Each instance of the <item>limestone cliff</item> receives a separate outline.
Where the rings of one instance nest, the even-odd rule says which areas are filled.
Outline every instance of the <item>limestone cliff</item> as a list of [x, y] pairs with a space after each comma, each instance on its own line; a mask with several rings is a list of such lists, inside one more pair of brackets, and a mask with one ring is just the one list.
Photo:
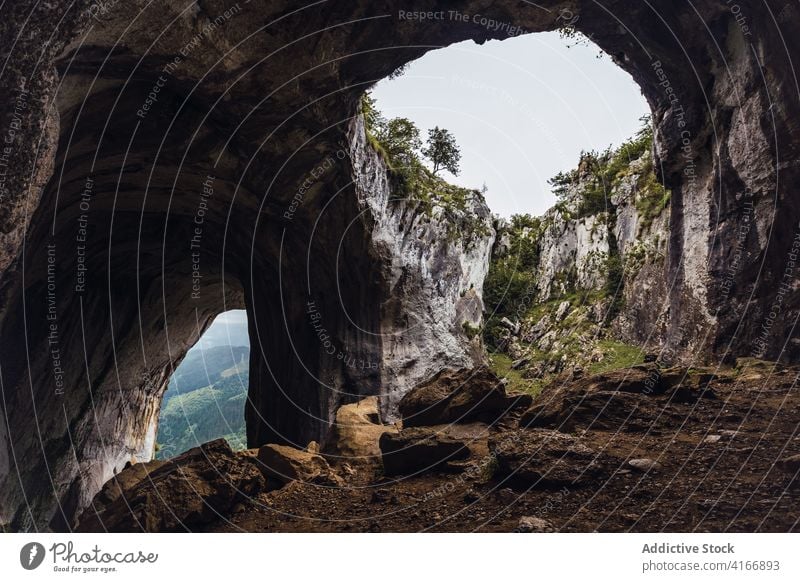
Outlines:
[[388, 291], [381, 304], [380, 350], [375, 359], [380, 370], [380, 397], [382, 414], [389, 419], [396, 418], [398, 401], [412, 387], [446, 367], [470, 367], [483, 361], [483, 348], [477, 331], [482, 323], [483, 312], [482, 289], [487, 272], [495, 234], [489, 209], [479, 191], [469, 192], [464, 208], [453, 208], [435, 200], [430, 212], [424, 212], [420, 203], [397, 191], [386, 163], [367, 141], [363, 118], [359, 116], [354, 122], [350, 134], [350, 155], [358, 200], [370, 217], [373, 252], [380, 258], [383, 268], [379, 273]]
[[614, 364], [601, 349], [601, 340], [617, 342], [645, 352], [660, 352], [662, 359], [674, 361], [665, 341], [669, 289], [666, 264], [670, 194], [654, 177], [652, 135], [648, 128], [638, 137], [614, 152], [584, 154], [578, 169], [553, 179], [560, 201], [539, 218], [524, 216], [500, 221], [487, 288], [491, 311], [486, 333], [491, 344], [517, 362], [515, 367], [532, 379], [603, 360], [609, 365]]

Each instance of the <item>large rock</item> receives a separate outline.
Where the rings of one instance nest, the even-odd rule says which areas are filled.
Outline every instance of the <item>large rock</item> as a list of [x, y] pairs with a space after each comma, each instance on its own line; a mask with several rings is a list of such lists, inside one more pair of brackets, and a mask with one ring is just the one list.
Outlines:
[[487, 367], [482, 366], [475, 369], [443, 370], [428, 381], [414, 388], [400, 401], [400, 411], [404, 426], [428, 426], [452, 423], [466, 423], [478, 420], [491, 423], [518, 407], [528, 407], [533, 399], [528, 395], [507, 395], [503, 384]]
[[223, 438], [190, 450], [150, 471], [148, 466], [134, 465], [120, 473], [115, 480], [108, 483], [82, 515], [78, 531], [143, 532], [163, 532], [191, 530], [227, 515], [234, 505], [264, 491], [265, 479], [250, 456], [234, 453]]
[[343, 482], [332, 470], [325, 458], [316, 453], [288, 446], [273, 444], [267, 444], [260, 448], [257, 457], [258, 464], [265, 476], [275, 479], [283, 483], [287, 483], [291, 481], [299, 481], [339, 487]]
[[489, 448], [497, 460], [497, 469], [495, 476], [523, 486], [547, 489], [554, 488], [591, 485], [604, 480], [609, 476], [606, 466], [612, 462], [606, 455], [594, 451], [584, 444], [579, 438], [553, 430], [535, 429], [520, 429], [513, 431], [501, 433], [489, 439]]
[[386, 433], [380, 437], [380, 442], [384, 471], [386, 476], [418, 474], [441, 468], [446, 462], [463, 460], [469, 457], [470, 451], [466, 444], [461, 440], [447, 435], [433, 428], [409, 428], [396, 433]]
[[533, 404], [520, 418], [519, 425], [523, 427], [555, 428], [567, 432], [580, 428], [591, 428], [601, 430], [647, 431], [654, 419], [666, 424], [674, 412], [666, 404], [694, 403], [698, 398], [714, 398], [714, 393], [709, 384], [713, 377], [703, 372], [697, 373], [685, 368], [660, 369], [656, 364], [645, 364], [629, 368], [612, 371], [567, 382], [550, 384]]
[[332, 453], [338, 456], [340, 460], [351, 462], [364, 462], [379, 461], [381, 453], [379, 443], [380, 437], [387, 432], [397, 432], [397, 428], [392, 425], [382, 425], [378, 405], [378, 398], [373, 396], [352, 404], [344, 405], [337, 411], [335, 420], [332, 426], [328, 447]]
[[154, 460], [149, 462], [131, 464], [105, 484], [101, 490], [93, 500], [93, 508], [99, 509], [109, 505], [118, 499], [125, 491], [130, 491], [141, 482], [150, 479], [151, 474], [161, 467], [165, 465], [168, 461], [158, 460]]

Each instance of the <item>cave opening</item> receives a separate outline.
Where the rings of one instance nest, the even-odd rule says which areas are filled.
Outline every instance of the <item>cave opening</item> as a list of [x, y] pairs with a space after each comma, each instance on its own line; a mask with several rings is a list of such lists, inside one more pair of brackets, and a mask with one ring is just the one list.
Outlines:
[[[646, 343], [656, 350], [660, 337], [631, 337], [610, 329], [632, 292], [624, 288], [623, 263], [638, 260], [649, 265], [657, 254], [666, 252], [665, 226], [669, 212], [669, 192], [661, 183], [655, 157], [651, 110], [638, 83], [610, 56], [580, 32], [562, 29], [476, 44], [468, 40], [435, 50], [401, 67], [369, 90], [365, 103], [367, 131], [405, 180], [424, 182], [431, 194], [408, 189], [403, 193], [414, 201], [430, 199], [446, 208], [460, 189], [479, 193], [491, 210], [496, 237], [486, 278], [482, 281], [485, 318], [473, 331], [482, 335], [491, 367], [515, 389], [534, 394], [565, 369], [586, 367], [597, 372], [642, 362]], [[456, 151], [449, 165], [434, 157], [433, 145], [443, 129]], [[541, 320], [541, 332], [520, 333], [521, 323], [533, 317]], [[666, 305], [652, 299], [652, 312], [664, 312]]]
[[224, 438], [233, 450], [246, 449], [246, 435], [244, 415], [248, 389], [250, 341], [248, 333], [246, 311], [238, 309], [224, 312], [217, 316], [173, 372], [163, 397], [159, 416], [155, 458], [168, 459], [211, 440]]
[[429, 52], [380, 81], [370, 92], [379, 111], [388, 119], [406, 118], [417, 126], [425, 150], [427, 134], [433, 127], [445, 128], [453, 135], [461, 152], [457, 175], [444, 168], [439, 173], [455, 185], [467, 188], [484, 188], [487, 202], [493, 213], [506, 219], [515, 214], [541, 215], [559, 201], [550, 180], [559, 173], [572, 170], [585, 152], [600, 152], [620, 145], [634, 136], [651, 111], [639, 85], [612, 58], [586, 37], [576, 32], [541, 32], [478, 44], [468, 40]]

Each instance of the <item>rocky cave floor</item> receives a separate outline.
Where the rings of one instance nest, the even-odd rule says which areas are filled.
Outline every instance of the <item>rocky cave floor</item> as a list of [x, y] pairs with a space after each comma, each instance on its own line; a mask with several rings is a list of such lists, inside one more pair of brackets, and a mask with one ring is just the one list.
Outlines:
[[[223, 441], [215, 441], [169, 461], [132, 465], [106, 486], [82, 517], [79, 529], [86, 531], [413, 532], [611, 531], [784, 532], [797, 530], [800, 513], [800, 396], [795, 385], [800, 370], [744, 359], [734, 368], [723, 370], [660, 368], [652, 364], [551, 384], [536, 400], [506, 394], [503, 385], [486, 370], [439, 377], [408, 394], [401, 405], [403, 427], [377, 425], [374, 399], [342, 407], [328, 448], [318, 455], [314, 443], [306, 451], [273, 445], [234, 454]], [[356, 461], [355, 455], [376, 453], [371, 460]]]

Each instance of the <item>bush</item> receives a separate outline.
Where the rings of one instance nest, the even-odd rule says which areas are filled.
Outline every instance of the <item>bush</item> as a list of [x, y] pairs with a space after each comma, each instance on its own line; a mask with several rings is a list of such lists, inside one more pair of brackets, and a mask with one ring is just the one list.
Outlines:
[[[511, 216], [510, 224], [505, 232], [498, 232], [498, 237], [508, 234], [510, 241], [510, 250], [502, 256], [495, 256], [492, 260], [484, 285], [483, 299], [488, 312], [494, 315], [495, 319], [490, 324], [504, 317], [516, 318], [535, 302], [537, 294], [536, 277], [540, 255], [539, 241], [544, 226], [539, 218], [525, 214]], [[496, 346], [501, 336], [501, 330], [489, 325], [484, 336], [489, 344]]]

